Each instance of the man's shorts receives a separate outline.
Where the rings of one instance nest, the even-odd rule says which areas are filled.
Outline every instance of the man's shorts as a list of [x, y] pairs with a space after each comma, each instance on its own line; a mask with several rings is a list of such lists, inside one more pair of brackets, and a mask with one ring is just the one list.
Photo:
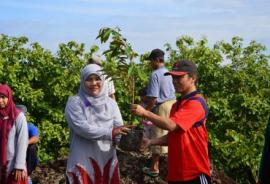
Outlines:
[[[171, 100], [163, 103], [154, 108], [153, 112], [158, 115], [164, 117], [169, 117], [172, 105], [177, 101], [175, 100]], [[168, 133], [168, 131], [166, 130], [161, 129], [153, 125], [152, 127], [151, 125], [151, 133], [150, 137], [151, 139], [156, 138], [162, 137]], [[152, 154], [164, 154], [168, 152], [168, 150], [167, 146], [152, 146], [151, 149]]]

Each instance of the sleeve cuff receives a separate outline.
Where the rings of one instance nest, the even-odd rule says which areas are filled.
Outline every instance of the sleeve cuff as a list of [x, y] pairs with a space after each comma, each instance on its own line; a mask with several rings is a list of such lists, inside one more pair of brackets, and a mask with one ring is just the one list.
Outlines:
[[26, 166], [26, 163], [15, 163], [14, 168], [19, 169], [20, 169], [24, 170]]
[[113, 140], [113, 134], [112, 136], [113, 132], [113, 128], [108, 129], [108, 132], [106, 134], [105, 139], [109, 140]]

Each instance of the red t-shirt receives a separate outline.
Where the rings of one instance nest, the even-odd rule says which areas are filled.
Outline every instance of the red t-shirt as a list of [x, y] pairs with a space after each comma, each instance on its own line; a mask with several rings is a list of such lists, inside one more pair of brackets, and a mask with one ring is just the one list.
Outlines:
[[[201, 174], [205, 174], [210, 176], [210, 163], [208, 155], [208, 139], [205, 121], [202, 125], [195, 128], [193, 125], [197, 122], [201, 120], [205, 117], [205, 111], [201, 103], [197, 100], [189, 100], [190, 96], [189, 98], [182, 100], [177, 109], [177, 102], [173, 106], [170, 115], [170, 119], [178, 125], [180, 129], [175, 131], [169, 132], [168, 137], [168, 172], [167, 181], [186, 181], [191, 180], [197, 177]], [[202, 97], [199, 93], [194, 96]]]

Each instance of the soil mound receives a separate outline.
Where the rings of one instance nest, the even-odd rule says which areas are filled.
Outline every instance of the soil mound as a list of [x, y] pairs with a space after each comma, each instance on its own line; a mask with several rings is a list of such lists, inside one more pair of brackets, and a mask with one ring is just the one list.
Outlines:
[[[121, 182], [124, 184], [166, 184], [165, 177], [166, 179], [166, 158], [164, 155], [161, 159], [160, 177], [154, 178], [147, 176], [142, 173], [142, 168], [150, 164], [150, 154], [143, 155], [136, 152], [131, 152], [125, 151], [118, 149], [118, 155], [119, 163], [121, 178]], [[64, 176], [66, 165], [66, 160], [64, 159], [62, 160], [58, 160], [46, 164], [42, 164], [38, 166], [31, 176], [34, 184], [65, 184], [65, 176]], [[214, 169], [212, 171], [212, 184], [235, 184], [237, 183], [223, 173]]]

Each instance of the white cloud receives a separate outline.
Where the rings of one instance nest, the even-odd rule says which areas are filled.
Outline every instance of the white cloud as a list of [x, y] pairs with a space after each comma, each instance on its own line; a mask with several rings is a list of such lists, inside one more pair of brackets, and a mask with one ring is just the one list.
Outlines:
[[[34, 40], [43, 43], [50, 48], [57, 48], [57, 43], [72, 40], [83, 42], [94, 43], [100, 27], [114, 27], [119, 26], [125, 36], [139, 52], [148, 51], [156, 47], [161, 47], [168, 42], [173, 44], [180, 35], [189, 35], [197, 39], [201, 38], [204, 34], [212, 43], [221, 40], [227, 40], [236, 35], [248, 40], [259, 40], [270, 45], [270, 14], [268, 7], [270, 1], [262, 0], [255, 1], [260, 3], [244, 0], [230, 0], [226, 1], [214, 0], [147, 0], [143, 1], [109, 0], [77, 0], [70, 3], [51, 3], [51, 1], [45, 1], [42, 3], [34, 1], [28, 1], [18, 2], [8, 1], [1, 4], [7, 9], [11, 9], [21, 10], [11, 18], [4, 14], [0, 16], [0, 31], [9, 34], [13, 34], [25, 35]], [[25, 16], [25, 12], [33, 12], [33, 15], [29, 15]]]

